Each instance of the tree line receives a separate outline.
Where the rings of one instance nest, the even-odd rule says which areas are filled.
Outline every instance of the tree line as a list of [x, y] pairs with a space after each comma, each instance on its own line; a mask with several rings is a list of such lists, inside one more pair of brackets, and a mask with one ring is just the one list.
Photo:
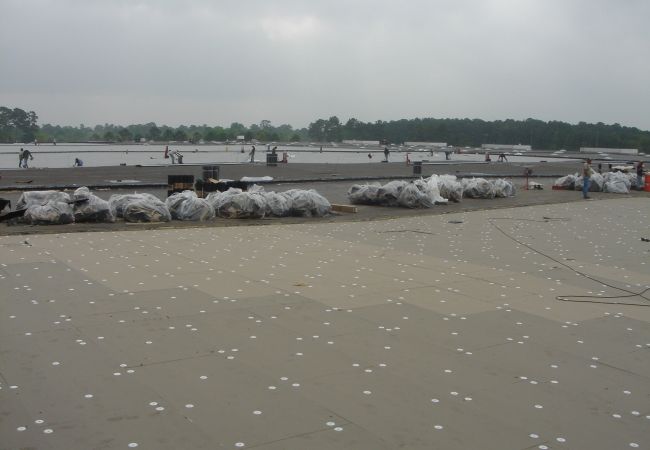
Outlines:
[[19, 108], [10, 108], [2, 106], [0, 109], [0, 142], [6, 143], [23, 142], [33, 142], [39, 130], [37, 123], [38, 117], [34, 111], [27, 112]]
[[363, 122], [353, 118], [342, 124], [337, 117], [333, 116], [328, 119], [319, 119], [308, 126], [308, 134], [311, 139], [325, 142], [347, 140], [384, 140], [391, 143], [418, 142], [445, 142], [451, 145], [477, 147], [483, 144], [517, 144], [530, 145], [535, 149], [543, 149], [554, 150], [558, 149], [577, 150], [582, 147], [635, 148], [646, 152], [650, 151], [650, 132], [618, 124], [608, 125], [600, 122], [595, 124], [582, 122], [574, 124], [558, 121], [547, 122], [535, 119], [486, 121], [478, 119], [445, 119], [427, 118], [405, 119], [390, 121]]
[[38, 127], [38, 116], [32, 111], [26, 112], [19, 108], [0, 107], [0, 142], [7, 143], [37, 141], [41, 143], [52, 142], [138, 142], [142, 141], [167, 142], [188, 142], [192, 143], [232, 141], [243, 135], [246, 141], [256, 140], [264, 142], [340, 142], [344, 140], [372, 140], [398, 144], [409, 141], [446, 142], [450, 145], [476, 147], [484, 143], [503, 144], [527, 144], [536, 149], [557, 149], [576, 150], [583, 147], [637, 148], [646, 152], [650, 152], [650, 132], [617, 124], [610, 125], [602, 123], [593, 124], [582, 122], [574, 124], [558, 121], [547, 122], [535, 119], [486, 121], [478, 119], [451, 119], [421, 118], [386, 121], [365, 122], [352, 118], [343, 123], [337, 116], [314, 121], [305, 128], [294, 129], [291, 125], [274, 126], [268, 119], [249, 126], [233, 121], [228, 127], [203, 125], [194, 125], [174, 127], [152, 123], [123, 126], [108, 124], [87, 127], [82, 124], [78, 126], [65, 126], [46, 124]]
[[272, 141], [281, 142], [302, 141], [306, 139], [306, 130], [296, 130], [290, 125], [273, 126], [270, 122], [265, 120], [259, 124], [253, 124], [248, 127], [240, 123], [234, 122], [229, 127], [201, 125], [196, 125], [173, 127], [152, 123], [123, 126], [108, 124], [87, 127], [82, 124], [78, 126], [63, 126], [46, 124], [41, 127], [38, 134], [39, 142], [51, 142], [55, 140], [59, 142], [120, 142], [124, 143], [145, 141], [164, 142], [187, 142], [191, 143], [235, 141], [241, 135], [248, 141], [255, 139], [262, 141]]

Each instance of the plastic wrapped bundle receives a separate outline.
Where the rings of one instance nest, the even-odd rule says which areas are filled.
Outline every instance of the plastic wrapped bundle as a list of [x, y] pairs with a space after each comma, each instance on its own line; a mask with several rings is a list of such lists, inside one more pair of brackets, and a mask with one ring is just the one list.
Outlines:
[[351, 186], [347, 194], [349, 201], [353, 204], [358, 204], [373, 205], [380, 204], [379, 193], [381, 186], [380, 184], [368, 184], [364, 185], [356, 184]]
[[365, 185], [353, 185], [348, 192], [348, 197], [352, 203], [361, 204], [392, 206], [398, 206], [410, 208], [429, 208], [438, 203], [446, 203], [447, 199], [442, 197], [438, 188], [438, 176], [433, 176], [427, 179], [419, 179], [412, 182], [400, 181], [392, 181], [382, 186], [377, 184]]
[[378, 203], [383, 205], [390, 206], [397, 206], [399, 197], [402, 189], [410, 183], [400, 180], [396, 180], [388, 183], [382, 186], [378, 190], [377, 195]]
[[291, 203], [291, 214], [295, 216], [308, 217], [322, 217], [331, 213], [331, 204], [327, 199], [314, 190], [301, 190], [295, 189], [284, 192], [283, 194]]
[[[603, 190], [604, 180], [604, 176], [594, 171], [590, 178], [590, 183], [589, 192], [600, 192]], [[582, 190], [583, 184], [583, 176], [577, 176], [575, 183], [575, 190]]]
[[188, 221], [207, 221], [215, 218], [215, 211], [212, 205], [207, 201], [198, 197], [194, 191], [185, 191], [173, 194], [166, 199], [165, 203], [168, 208], [173, 219]]
[[561, 187], [567, 189], [574, 189], [574, 188], [576, 184], [577, 174], [569, 174], [569, 175], [559, 178], [554, 182], [553, 186]]
[[265, 199], [266, 203], [266, 216], [284, 217], [290, 215], [291, 211], [291, 200], [284, 195], [279, 193], [273, 192], [265, 192], [261, 194]]
[[48, 201], [44, 204], [33, 204], [27, 207], [24, 217], [24, 219], [27, 223], [35, 225], [40, 224], [48, 225], [55, 224], [68, 224], [74, 222], [74, 218], [72, 206], [68, 203], [56, 201]]
[[461, 183], [457, 180], [456, 176], [452, 175], [437, 175], [437, 181], [440, 194], [442, 197], [454, 202], [457, 202], [461, 201], [463, 193], [463, 188]]
[[151, 194], [145, 193], [140, 193], [136, 194], [115, 194], [110, 197], [108, 201], [110, 206], [114, 212], [115, 216], [122, 218], [124, 217], [124, 211], [127, 205], [132, 202], [137, 202], [148, 201], [154, 203], [160, 203], [164, 205], [158, 198]]
[[626, 194], [630, 192], [631, 184], [630, 178], [626, 174], [619, 172], [607, 172], [604, 177], [603, 192], [615, 193], [619, 193]]
[[591, 176], [591, 182], [592, 186], [594, 186], [596, 190], [594, 191], [601, 191], [603, 190], [604, 182], [604, 177], [600, 173], [594, 172]]
[[232, 187], [227, 190], [222, 192], [213, 192], [208, 195], [205, 200], [212, 205], [216, 212], [220, 203], [224, 201], [229, 197], [243, 192], [241, 188], [232, 188]]
[[[630, 182], [630, 188], [633, 189], [637, 189], [637, 177], [636, 173], [630, 172], [629, 173], [625, 173], [625, 174]], [[640, 187], [643, 188], [643, 186]]]
[[[426, 179], [419, 179], [414, 181], [413, 183], [418, 189], [421, 192], [428, 197], [426, 202], [432, 205], [436, 204], [440, 204], [447, 203], [447, 199], [442, 197], [439, 190], [437, 177], [430, 177]], [[426, 207], [432, 207], [430, 206], [423, 206]]]
[[265, 187], [255, 184], [250, 186], [247, 191], [249, 195], [255, 196], [255, 195], [259, 196], [261, 201], [265, 204], [265, 217], [267, 216], [284, 217], [289, 215], [290, 211], [290, 207], [289, 200], [283, 195], [272, 191], [268, 192], [263, 188]]
[[470, 179], [462, 179], [463, 191], [463, 197], [474, 198], [491, 199], [495, 197], [493, 185], [486, 180], [482, 178], [474, 178]]
[[244, 218], [253, 219], [264, 218], [266, 211], [266, 202], [263, 196], [258, 193], [250, 193], [246, 192], [232, 193], [229, 192], [234, 189], [230, 189], [216, 198], [213, 204], [215, 208], [216, 214], [220, 217], [232, 219], [237, 219]]
[[75, 222], [115, 222], [115, 215], [108, 201], [106, 201], [91, 193], [87, 187], [80, 187], [72, 194], [73, 207], [73, 211]]
[[214, 209], [217, 216], [219, 216], [219, 209], [230, 200], [230, 198], [243, 192], [241, 188], [229, 188], [228, 190], [221, 192], [215, 192], [211, 193], [206, 197], [206, 201], [211, 204]]
[[70, 197], [67, 193], [51, 190], [46, 191], [31, 191], [22, 193], [16, 205], [16, 210], [21, 210], [33, 205], [43, 205], [49, 201], [60, 202], [67, 203], [71, 201]]
[[399, 206], [410, 208], [430, 208], [434, 206], [434, 203], [429, 195], [418, 187], [414, 182], [403, 187], [400, 191], [398, 202]]
[[156, 202], [149, 199], [144, 199], [134, 200], [126, 204], [123, 211], [124, 220], [128, 222], [167, 222], [171, 220], [171, 215], [165, 203], [156, 198]]
[[503, 179], [497, 179], [492, 181], [495, 197], [501, 197], [499, 198], [510, 197], [515, 196], [516, 190], [514, 184], [510, 181]]

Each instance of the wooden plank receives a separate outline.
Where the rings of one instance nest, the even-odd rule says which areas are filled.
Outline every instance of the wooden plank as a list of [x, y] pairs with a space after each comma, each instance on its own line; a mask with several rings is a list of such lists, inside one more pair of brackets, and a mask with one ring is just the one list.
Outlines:
[[358, 211], [356, 206], [350, 205], [335, 204], [331, 204], [331, 206], [332, 210], [338, 212], [357, 213]]

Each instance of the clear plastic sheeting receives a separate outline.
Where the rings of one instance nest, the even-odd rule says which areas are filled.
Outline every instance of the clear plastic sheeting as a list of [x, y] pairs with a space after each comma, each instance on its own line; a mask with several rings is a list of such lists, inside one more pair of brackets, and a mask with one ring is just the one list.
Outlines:
[[264, 192], [260, 194], [265, 198], [266, 202], [266, 216], [283, 217], [289, 216], [291, 213], [291, 202], [286, 196], [281, 193], [271, 192]]
[[494, 185], [485, 179], [481, 178], [473, 178], [469, 179], [462, 179], [461, 183], [463, 187], [463, 196], [468, 198], [487, 199], [491, 199], [495, 197]]
[[410, 208], [432, 208], [435, 204], [427, 194], [420, 189], [414, 182], [403, 187], [397, 200], [399, 206]]
[[[626, 175], [630, 182], [630, 185], [631, 189], [638, 189], [637, 182], [638, 181], [636, 173], [630, 172], [627, 173], [624, 173], [624, 175]], [[642, 183], [641, 189], [643, 189], [643, 185]]]
[[171, 220], [171, 215], [165, 203], [156, 198], [156, 202], [149, 199], [144, 199], [134, 200], [126, 204], [123, 211], [123, 217], [126, 222], [167, 222]]
[[285, 194], [272, 191], [267, 192], [262, 186], [254, 185], [247, 190], [251, 195], [255, 194], [263, 197], [266, 205], [265, 216], [284, 217], [291, 215], [291, 201]]
[[407, 181], [399, 180], [394, 180], [380, 187], [377, 194], [380, 204], [388, 206], [399, 206], [398, 200], [402, 190], [409, 184]]
[[206, 201], [212, 205], [217, 216], [229, 219], [261, 219], [264, 215], [266, 211], [266, 206], [260, 202], [259, 195], [255, 195], [254, 199], [250, 199], [251, 195], [237, 188], [231, 188], [223, 192], [212, 192], [206, 197]]
[[402, 180], [392, 181], [384, 185], [374, 184], [368, 184], [364, 185], [358, 184], [351, 186], [347, 193], [349, 201], [354, 204], [376, 205], [412, 208], [431, 208], [435, 205], [447, 203], [450, 199], [454, 201], [461, 201], [463, 190], [462, 186], [453, 175], [433, 175], [426, 179], [422, 178], [409, 182]]
[[458, 181], [456, 176], [452, 175], [432, 175], [431, 178], [436, 177], [439, 191], [441, 197], [445, 198], [453, 202], [461, 202], [463, 194], [463, 189], [462, 184]]
[[162, 203], [157, 197], [151, 194], [145, 193], [137, 193], [135, 194], [116, 194], [112, 195], [109, 199], [109, 203], [114, 212], [116, 216], [120, 218], [124, 218], [124, 211], [126, 207], [129, 203], [136, 202], [148, 201], [154, 203]]
[[591, 175], [591, 186], [595, 186], [595, 190], [599, 191], [603, 191], [604, 181], [604, 176], [599, 173], [596, 172]]
[[72, 196], [73, 211], [75, 222], [115, 222], [115, 215], [108, 201], [102, 199], [91, 193], [87, 186], [76, 189]]
[[172, 219], [187, 221], [208, 221], [215, 218], [215, 211], [212, 205], [204, 199], [198, 198], [195, 192], [187, 190], [182, 192], [173, 194], [166, 199], [165, 203], [170, 212]]
[[498, 179], [490, 181], [493, 186], [495, 197], [502, 198], [515, 196], [516, 192], [516, 189], [514, 185], [511, 181], [503, 179]]
[[231, 188], [224, 192], [217, 192], [209, 194], [206, 199], [214, 208], [217, 216], [224, 218], [235, 219], [239, 218], [244, 219], [255, 219], [264, 218], [266, 211], [266, 203], [263, 196], [255, 192], [242, 192], [241, 189]]
[[563, 177], [557, 178], [553, 184], [553, 186], [559, 187], [567, 189], [574, 189], [578, 175], [576, 174], [570, 174]]
[[[597, 172], [593, 172], [590, 178], [590, 183], [589, 192], [600, 192], [603, 190], [604, 182], [604, 176]], [[583, 184], [583, 177], [579, 175], [576, 179], [574, 189], [577, 190], [582, 190]]]
[[408, 184], [401, 190], [398, 202], [400, 206], [411, 208], [430, 208], [437, 204], [447, 203], [448, 200], [440, 196], [437, 177], [431, 177], [426, 179], [419, 179]]
[[626, 174], [621, 172], [607, 172], [604, 176], [603, 192], [626, 194], [630, 192], [631, 186], [631, 181], [630, 177]]
[[322, 217], [331, 213], [331, 206], [328, 200], [313, 190], [305, 190], [295, 189], [280, 193], [272, 192], [266, 192], [263, 187], [254, 185], [246, 192], [233, 188], [221, 193], [217, 192], [209, 194], [206, 200], [212, 204], [218, 216], [225, 218], [260, 218], [272, 216], [279, 217], [291, 216], [310, 217]]
[[331, 204], [327, 199], [314, 190], [306, 190], [295, 189], [284, 192], [283, 194], [291, 203], [290, 210], [292, 216], [307, 217], [323, 217], [331, 213]]
[[354, 204], [376, 205], [381, 204], [378, 194], [381, 187], [382, 186], [378, 183], [364, 185], [358, 184], [352, 185], [348, 191], [347, 195], [350, 202]]
[[219, 217], [234, 219], [241, 218], [254, 219], [263, 218], [266, 213], [266, 204], [263, 197], [260, 195], [253, 195], [246, 192], [242, 192], [237, 194], [226, 197], [220, 204], [216, 211]]
[[69, 203], [51, 200], [41, 204], [36, 203], [28, 206], [24, 216], [24, 221], [30, 224], [35, 225], [69, 224], [74, 222], [73, 208]]
[[243, 192], [242, 189], [236, 188], [230, 188], [223, 192], [218, 192], [220, 191], [209, 193], [205, 200], [212, 205], [216, 212], [221, 202], [225, 202], [227, 198]]
[[72, 200], [67, 193], [51, 190], [46, 191], [30, 191], [22, 193], [16, 205], [16, 210], [21, 210], [33, 205], [43, 205], [50, 201], [68, 203]]

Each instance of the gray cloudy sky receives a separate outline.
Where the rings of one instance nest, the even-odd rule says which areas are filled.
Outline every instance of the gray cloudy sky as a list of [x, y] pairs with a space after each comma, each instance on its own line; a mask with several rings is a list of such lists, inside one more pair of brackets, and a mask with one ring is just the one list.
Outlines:
[[0, 0], [0, 105], [36, 110], [42, 123], [77, 125], [145, 123], [229, 125], [234, 120], [248, 125], [268, 118], [275, 126], [286, 122], [299, 128], [316, 119], [335, 115], [344, 121], [352, 117], [365, 121], [421, 117], [468, 117], [489, 120], [510, 118], [618, 123], [650, 130], [650, 0], [237, 0]]

